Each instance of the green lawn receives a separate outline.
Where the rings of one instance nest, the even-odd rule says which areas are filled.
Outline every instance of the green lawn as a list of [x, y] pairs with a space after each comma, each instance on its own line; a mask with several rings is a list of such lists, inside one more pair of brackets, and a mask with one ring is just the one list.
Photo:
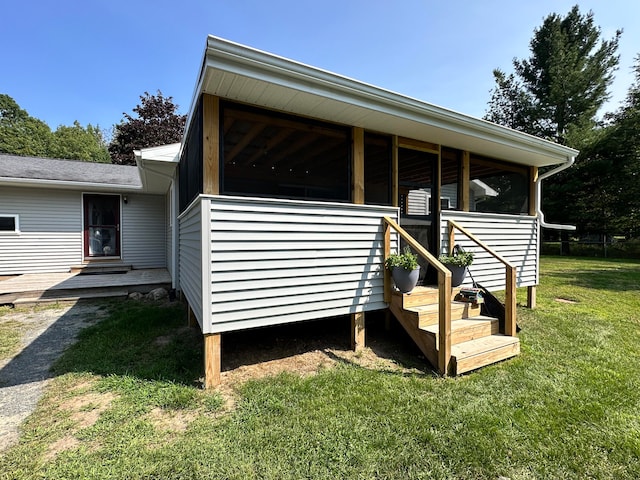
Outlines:
[[[450, 478], [497, 479], [500, 475], [511, 479], [552, 478], [640, 478], [640, 262], [544, 257], [536, 311], [518, 309], [522, 354], [517, 358], [456, 378], [445, 379], [414, 369], [366, 367], [344, 362], [304, 378], [294, 372], [240, 385], [234, 408], [224, 407], [220, 394], [200, 391], [193, 382], [202, 374], [199, 338], [183, 328], [182, 310], [124, 303], [112, 306], [112, 317], [87, 330], [56, 366], [57, 376], [45, 399], [23, 427], [21, 443], [0, 456], [0, 478], [138, 478], [287, 479]], [[525, 304], [526, 290], [518, 292], [521, 304]], [[371, 334], [384, 335], [384, 329], [372, 329]], [[399, 347], [411, 348], [400, 340]]]

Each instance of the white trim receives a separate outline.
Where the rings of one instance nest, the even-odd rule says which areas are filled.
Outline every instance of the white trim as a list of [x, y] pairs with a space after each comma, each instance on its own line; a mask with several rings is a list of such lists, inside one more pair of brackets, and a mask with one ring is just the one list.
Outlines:
[[0, 217], [4, 217], [8, 218], [11, 217], [14, 219], [14, 230], [0, 230], [0, 235], [20, 235], [21, 232], [20, 229], [19, 214], [8, 214], [0, 213]]
[[[481, 150], [498, 149], [501, 153], [501, 158], [523, 164], [542, 166], [563, 163], [567, 157], [579, 154], [576, 150], [552, 142], [437, 106], [317, 68], [213, 36], [209, 36], [186, 127], [185, 134], [189, 131], [192, 115], [201, 93], [206, 91], [208, 81], [217, 73], [230, 78], [245, 79], [280, 88], [284, 91], [290, 91], [291, 95], [302, 94], [308, 99], [323, 100], [338, 102], [347, 109], [361, 109], [386, 120], [391, 124], [400, 121], [396, 127], [401, 130], [410, 125], [430, 128], [432, 132], [442, 135], [454, 134], [461, 138], [459, 147], [477, 145]], [[279, 108], [263, 103], [265, 108]], [[249, 99], [235, 98], [239, 101], [252, 101]], [[485, 150], [477, 153], [488, 154]], [[301, 111], [292, 113], [305, 114]], [[368, 127], [364, 124], [356, 126]]]

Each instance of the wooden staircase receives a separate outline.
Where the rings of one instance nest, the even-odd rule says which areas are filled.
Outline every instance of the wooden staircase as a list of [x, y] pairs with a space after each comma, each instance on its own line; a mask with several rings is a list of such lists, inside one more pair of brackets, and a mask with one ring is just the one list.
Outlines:
[[[480, 305], [465, 302], [451, 301], [451, 361], [449, 374], [457, 375], [518, 355], [520, 351], [520, 342], [518, 337], [505, 335], [499, 332], [499, 322], [497, 318], [482, 316]], [[439, 314], [439, 290], [434, 287], [416, 287], [409, 295], [393, 290], [389, 305], [391, 311], [421, 350], [432, 365], [438, 366], [439, 340], [438, 330]], [[459, 292], [459, 288], [452, 291], [452, 299]]]

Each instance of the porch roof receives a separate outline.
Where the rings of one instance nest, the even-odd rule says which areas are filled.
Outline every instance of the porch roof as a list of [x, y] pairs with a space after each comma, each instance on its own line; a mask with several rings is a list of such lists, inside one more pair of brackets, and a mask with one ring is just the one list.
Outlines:
[[525, 165], [540, 166], [559, 164], [578, 154], [576, 150], [501, 126], [336, 74], [213, 36], [209, 36], [185, 131], [188, 131], [195, 105], [201, 93], [216, 95], [222, 98], [295, 114], [366, 129], [431, 142]]

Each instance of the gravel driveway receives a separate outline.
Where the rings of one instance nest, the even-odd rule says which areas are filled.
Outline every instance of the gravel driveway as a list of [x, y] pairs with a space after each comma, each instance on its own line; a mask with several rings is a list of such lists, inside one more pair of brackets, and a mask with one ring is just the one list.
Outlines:
[[11, 312], [0, 317], [0, 323], [13, 321], [19, 323], [22, 334], [22, 350], [14, 357], [0, 360], [0, 452], [17, 442], [19, 435], [19, 426], [23, 421], [35, 408], [51, 376], [49, 369], [53, 363], [67, 347], [73, 343], [79, 331], [105, 317], [107, 313], [101, 305], [89, 303], [79, 303], [53, 308], [23, 309]]

